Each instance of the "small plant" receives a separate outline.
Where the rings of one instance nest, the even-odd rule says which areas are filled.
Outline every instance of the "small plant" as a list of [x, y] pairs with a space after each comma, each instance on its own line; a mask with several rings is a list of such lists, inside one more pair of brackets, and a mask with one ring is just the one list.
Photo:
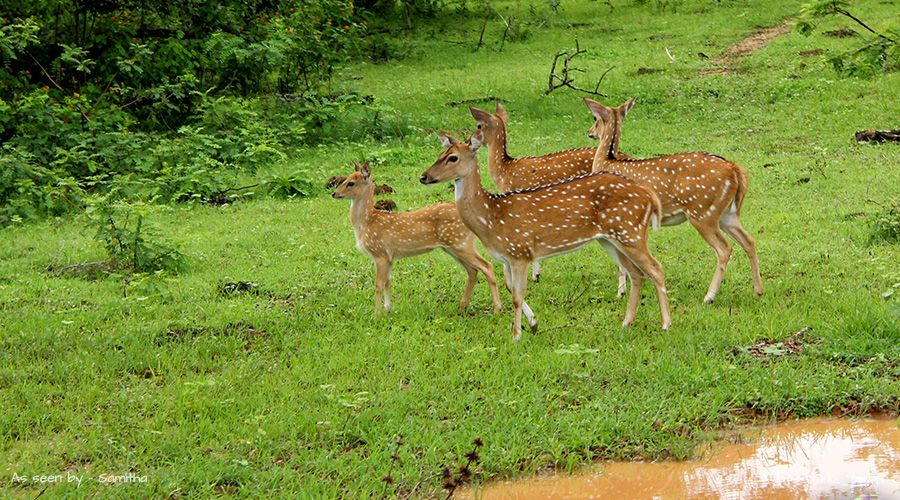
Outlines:
[[97, 228], [95, 239], [103, 244], [106, 249], [111, 268], [137, 273], [154, 273], [158, 271], [167, 271], [171, 273], [177, 273], [186, 267], [185, 257], [177, 249], [161, 240], [155, 229], [146, 219], [153, 207], [142, 202], [130, 203], [120, 201], [111, 203], [105, 199], [101, 199], [87, 209], [87, 213]]
[[283, 198], [306, 197], [316, 193], [317, 189], [309, 178], [308, 174], [305, 170], [299, 169], [292, 172], [281, 175], [274, 175], [264, 181], [270, 196], [277, 198]]
[[484, 445], [481, 438], [476, 438], [473, 442], [473, 449], [464, 455], [467, 460], [465, 465], [459, 467], [455, 470], [449, 466], [442, 468], [442, 487], [448, 491], [447, 500], [451, 498], [458, 487], [469, 483], [473, 476], [472, 467], [477, 466], [480, 462], [481, 458], [478, 452], [479, 448]]
[[868, 239], [868, 244], [895, 244], [900, 243], [900, 206], [883, 210], [873, 215], [870, 221], [870, 229]]

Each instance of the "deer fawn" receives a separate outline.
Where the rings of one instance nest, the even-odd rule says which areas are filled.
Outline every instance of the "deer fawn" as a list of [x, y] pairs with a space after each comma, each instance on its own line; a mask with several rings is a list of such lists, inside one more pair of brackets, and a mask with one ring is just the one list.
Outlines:
[[721, 157], [705, 152], [683, 153], [648, 159], [621, 158], [618, 151], [622, 122], [635, 102], [634, 98], [617, 107], [608, 107], [585, 97], [586, 103], [596, 120], [588, 135], [599, 142], [592, 170], [615, 172], [638, 181], [656, 192], [662, 204], [662, 225], [676, 225], [688, 220], [717, 254], [717, 267], [703, 302], [710, 303], [715, 299], [731, 255], [731, 248], [721, 232], [720, 227], [742, 247], [749, 257], [756, 296], [761, 296], [763, 289], [754, 240], [742, 226], [739, 219], [741, 208], [748, 186], [748, 176], [740, 166]]
[[[507, 151], [507, 133], [508, 115], [501, 103], [497, 100], [495, 115], [474, 107], [469, 109], [488, 147], [488, 167], [491, 178], [498, 189], [503, 192], [532, 188], [557, 182], [592, 172], [592, 167], [596, 148], [586, 148], [567, 150], [540, 156], [529, 156], [517, 158], [510, 157]], [[540, 263], [536, 260], [532, 265], [532, 276], [535, 281], [539, 281], [540, 273]], [[619, 297], [625, 294], [625, 279], [623, 270], [620, 274]]]
[[500, 312], [501, 304], [495, 276], [491, 265], [479, 255], [474, 246], [475, 236], [462, 222], [453, 203], [441, 203], [410, 212], [388, 212], [374, 209], [374, 187], [367, 164], [356, 165], [356, 171], [344, 180], [331, 196], [338, 199], [349, 198], [351, 202], [350, 219], [355, 232], [357, 247], [374, 260], [376, 267], [376, 314], [382, 314], [382, 305], [386, 311], [390, 312], [390, 275], [393, 262], [398, 259], [425, 253], [439, 247], [452, 256], [467, 271], [468, 279], [460, 304], [461, 309], [467, 308], [479, 271], [484, 275], [490, 286], [494, 312]]
[[659, 201], [651, 190], [617, 174], [603, 172], [591, 174], [532, 189], [492, 196], [484, 191], [481, 183], [477, 152], [483, 141], [482, 130], [477, 130], [466, 144], [444, 134], [438, 134], [446, 149], [419, 179], [424, 185], [454, 180], [456, 205], [463, 221], [479, 238], [491, 255], [503, 263], [506, 287], [512, 292], [514, 308], [513, 338], [517, 340], [521, 337], [521, 319], [523, 311], [534, 333], [538, 328], [532, 309], [524, 302], [528, 265], [538, 259], [573, 251], [596, 239], [629, 273], [633, 282], [623, 326], [629, 326], [633, 321], [640, 296], [640, 289], [644, 273], [654, 282], [659, 299], [663, 329], [668, 329], [670, 322], [669, 310], [662, 268], [649, 252], [646, 237], [651, 220], [658, 222], [660, 214]]

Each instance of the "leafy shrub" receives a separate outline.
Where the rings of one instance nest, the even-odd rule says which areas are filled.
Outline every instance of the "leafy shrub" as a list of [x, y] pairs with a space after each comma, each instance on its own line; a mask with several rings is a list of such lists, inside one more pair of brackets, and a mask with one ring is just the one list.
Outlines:
[[870, 229], [868, 239], [870, 244], [884, 243], [893, 244], [900, 243], [900, 207], [894, 207], [877, 213], [870, 219]]
[[185, 257], [177, 249], [161, 240], [155, 228], [146, 218], [152, 210], [152, 206], [142, 203], [109, 202], [108, 198], [98, 198], [89, 208], [87, 213], [92, 223], [98, 228], [94, 238], [104, 244], [112, 268], [141, 273], [151, 273], [159, 271], [178, 272], [186, 267]]
[[304, 170], [300, 169], [283, 175], [273, 175], [265, 181], [268, 192], [271, 196], [279, 198], [289, 198], [310, 196], [317, 191], [315, 185], [310, 181], [308, 173]]
[[803, 5], [796, 25], [799, 32], [808, 35], [814, 31], [819, 20], [835, 15], [842, 15], [865, 29], [871, 36], [865, 37], [861, 46], [842, 52], [830, 54], [828, 59], [833, 68], [840, 74], [847, 76], [858, 76], [867, 77], [880, 73], [891, 72], [900, 69], [900, 29], [889, 29], [882, 33], [876, 31], [857, 17], [848, 11], [849, 2], [841, 0], [814, 0]]
[[[0, 225], [85, 209], [85, 197], [105, 196], [110, 200], [223, 203], [254, 194], [244, 188], [263, 185], [253, 192], [281, 196], [306, 196], [315, 191], [306, 171], [267, 179], [257, 173], [261, 168], [284, 164], [299, 145], [367, 136], [379, 138], [405, 135], [410, 126], [394, 111], [354, 92], [335, 92], [331, 77], [336, 67], [359, 55], [367, 22], [349, 0], [250, 0], [241, 3], [167, 2], [73, 2], [61, 8], [44, 0], [15, 2], [0, 4], [0, 56], [6, 66], [0, 76]], [[437, 8], [437, 1], [381, 2], [378, 7], [421, 13]]]

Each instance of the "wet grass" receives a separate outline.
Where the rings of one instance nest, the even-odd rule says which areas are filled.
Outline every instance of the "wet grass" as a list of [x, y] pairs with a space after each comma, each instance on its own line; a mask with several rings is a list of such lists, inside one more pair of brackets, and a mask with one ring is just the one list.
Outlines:
[[[675, 322], [670, 333], [659, 332], [655, 295], [647, 288], [634, 328], [619, 328], [625, 302], [615, 298], [615, 267], [599, 246], [544, 262], [542, 282], [529, 285], [528, 296], [544, 331], [511, 343], [508, 293], [501, 315], [490, 315], [487, 286], [480, 280], [469, 313], [455, 309], [466, 278], [448, 256], [436, 253], [399, 262], [393, 273], [394, 314], [373, 319], [373, 265], [355, 247], [345, 204], [326, 195], [291, 201], [261, 200], [219, 207], [180, 207], [154, 216], [162, 234], [179, 245], [190, 263], [188, 272], [126, 284], [114, 277], [92, 281], [47, 273], [47, 266], [103, 261], [103, 250], [78, 218], [0, 229], [0, 464], [0, 487], [6, 496], [62, 495], [148, 496], [279, 495], [323, 496], [433, 495], [440, 490], [442, 467], [463, 463], [475, 437], [483, 439], [477, 478], [531, 473], [548, 466], [570, 468], [596, 458], [685, 458], [716, 427], [751, 417], [783, 417], [898, 409], [900, 388], [898, 294], [900, 251], [895, 243], [869, 244], [873, 217], [898, 204], [900, 152], [896, 145], [856, 145], [854, 131], [895, 125], [897, 74], [866, 80], [836, 78], [820, 55], [800, 57], [799, 52], [846, 48], [854, 39], [787, 34], [733, 64], [734, 74], [700, 74], [729, 46], [761, 27], [776, 24], [798, 7], [781, 2], [684, 2], [676, 15], [624, 4], [609, 12], [601, 2], [566, 2], [524, 41], [507, 41], [502, 54], [496, 51], [502, 31], [496, 21], [489, 24], [486, 47], [472, 53], [482, 22], [478, 17], [432, 24], [396, 44], [409, 44], [409, 58], [382, 64], [360, 63], [343, 71], [347, 82], [407, 116], [418, 128], [401, 142], [353, 142], [308, 149], [298, 160], [326, 179], [351, 172], [350, 161], [370, 158], [376, 182], [390, 184], [400, 210], [453, 198], [446, 186], [422, 186], [415, 180], [440, 152], [430, 129], [472, 130], [467, 108], [446, 103], [494, 95], [504, 99], [510, 114], [510, 151], [517, 156], [592, 145], [585, 134], [592, 121], [577, 92], [561, 91], [542, 97], [552, 53], [579, 43], [590, 50], [581, 64], [590, 76], [616, 65], [603, 82], [609, 104], [639, 98], [624, 128], [622, 150], [637, 156], [702, 149], [734, 159], [749, 171], [751, 184], [742, 219], [757, 240], [766, 292], [754, 299], [746, 257], [737, 249], [715, 305], [701, 304], [714, 264], [713, 253], [686, 224], [651, 234], [652, 251], [665, 267]], [[868, 19], [897, 22], [890, 3], [858, 2]], [[32, 475], [84, 475], [84, 484], [38, 485]], [[132, 472], [148, 481], [109, 487], [99, 477]], [[499, 10], [529, 19], [529, 9], [510, 3]], [[224, 284], [250, 282], [252, 291], [223, 292]], [[822, 29], [844, 28], [836, 19]]]

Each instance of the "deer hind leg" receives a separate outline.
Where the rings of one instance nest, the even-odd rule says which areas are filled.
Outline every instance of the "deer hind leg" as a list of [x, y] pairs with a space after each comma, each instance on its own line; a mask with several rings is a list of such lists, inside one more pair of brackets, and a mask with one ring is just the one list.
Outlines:
[[715, 251], [717, 258], [717, 263], [715, 272], [704, 300], [705, 304], [713, 302], [717, 294], [731, 256], [732, 250], [718, 226], [713, 219], [701, 219], [689, 218], [691, 223], [704, 239]]
[[478, 254], [473, 245], [470, 241], [469, 245], [459, 248], [447, 248], [447, 252], [465, 268], [468, 274], [468, 279], [465, 291], [460, 303], [460, 308], [465, 309], [468, 305], [475, 284], [477, 279], [477, 273], [480, 272], [484, 275], [489, 285], [491, 293], [493, 305], [493, 312], [499, 312], [501, 308], [501, 303], [495, 275], [490, 264]]
[[489, 262], [479, 255], [473, 249], [475, 260], [475, 264], [477, 268], [485, 277], [488, 283], [490, 290], [493, 306], [492, 312], [496, 313], [500, 312], [502, 305], [498, 289], [496, 277], [494, 273], [493, 268]]
[[616, 296], [621, 297], [624, 292], [621, 282], [626, 274], [631, 277], [632, 283], [631, 291], [626, 309], [626, 314], [622, 324], [623, 327], [629, 327], [633, 322], [640, 297], [640, 292], [643, 279], [643, 275], [639, 269], [612, 243], [606, 240], [600, 239], [599, 242], [607, 251], [617, 263], [619, 267], [620, 285], [620, 293]]
[[[646, 240], [641, 240], [634, 245], [636, 246], [629, 247], [622, 245], [617, 247], [638, 269], [641, 272], [653, 282], [656, 288], [660, 309], [663, 330], [668, 330], [671, 324], [670, 312], [666, 287], [665, 289], [664, 275], [662, 267], [649, 251]], [[632, 294], [630, 300], [638, 300], [640, 293], [638, 284], [633, 284]], [[638, 289], [636, 293], [634, 289]]]
[[387, 258], [379, 258], [375, 260], [376, 268], [376, 280], [375, 303], [375, 309], [376, 315], [380, 315], [384, 312], [390, 312], [389, 282], [391, 266], [391, 261]]
[[537, 323], [532, 310], [527, 304], [524, 299], [527, 286], [527, 276], [528, 262], [514, 262], [506, 266], [509, 281], [513, 298], [514, 313], [513, 334], [513, 339], [518, 341], [521, 337], [522, 323], [522, 314], [524, 312], [533, 332], [537, 330]]
[[628, 273], [622, 264], [619, 264], [618, 279], [617, 298], [620, 298], [624, 296], [627, 290], [627, 279]]
[[757, 297], [761, 296], [763, 292], [763, 285], [760, 273], [755, 242], [752, 236], [743, 228], [734, 208], [733, 203], [726, 212], [720, 219], [719, 224], [722, 229], [743, 248], [748, 257], [750, 262], [755, 292]]

